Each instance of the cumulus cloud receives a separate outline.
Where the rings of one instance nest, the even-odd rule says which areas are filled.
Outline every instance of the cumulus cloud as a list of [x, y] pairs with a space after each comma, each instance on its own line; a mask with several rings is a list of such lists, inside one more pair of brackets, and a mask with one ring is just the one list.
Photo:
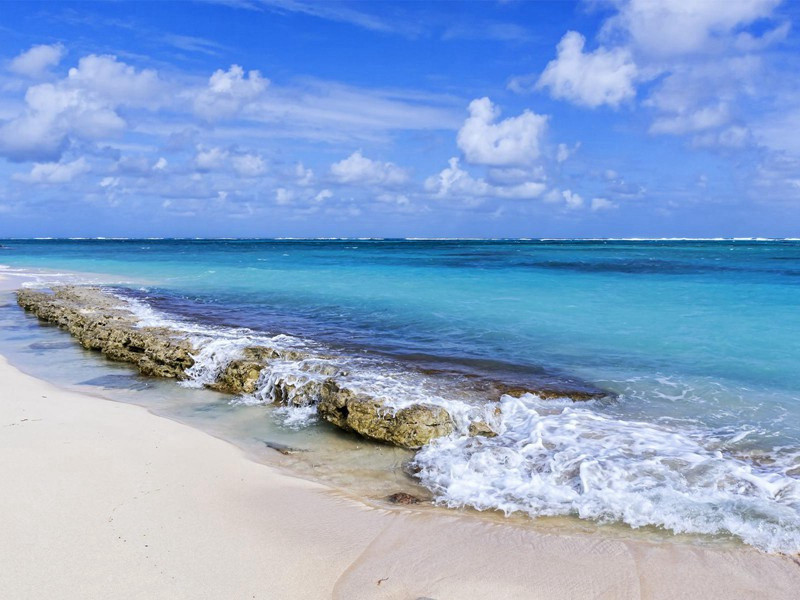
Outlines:
[[207, 87], [198, 94], [194, 101], [194, 109], [197, 114], [210, 121], [231, 117], [235, 115], [248, 103], [259, 97], [269, 85], [269, 80], [265, 78], [256, 70], [251, 70], [246, 74], [241, 66], [234, 64], [226, 72], [220, 69], [214, 72], [209, 79]]
[[263, 175], [266, 171], [266, 164], [262, 157], [256, 154], [243, 154], [234, 156], [231, 161], [234, 170], [239, 176], [251, 178]]
[[565, 190], [562, 192], [562, 196], [567, 207], [571, 209], [575, 209], [579, 208], [583, 206], [583, 200], [581, 196], [576, 193], [574, 193], [570, 190]]
[[504, 186], [492, 185], [482, 178], [474, 178], [465, 170], [460, 167], [460, 162], [458, 158], [454, 157], [448, 161], [449, 166], [443, 170], [437, 175], [427, 178], [425, 182], [425, 190], [438, 197], [489, 197], [513, 199], [529, 199], [536, 198], [544, 192], [545, 188], [544, 183], [536, 181], [527, 181], [512, 185]]
[[110, 55], [89, 55], [79, 60], [78, 66], [69, 69], [66, 85], [72, 89], [79, 89], [94, 95], [111, 106], [123, 106], [157, 108], [166, 101], [167, 86], [159, 77], [157, 72], [151, 69], [138, 70]]
[[569, 209], [580, 209], [584, 204], [583, 198], [579, 194], [575, 193], [568, 189], [566, 190], [560, 190], [555, 188], [548, 191], [543, 197], [544, 201], [553, 204], [562, 203]]
[[568, 31], [557, 46], [557, 58], [549, 62], [536, 84], [537, 89], [548, 88], [553, 97], [593, 108], [603, 105], [615, 107], [635, 96], [634, 81], [637, 75], [637, 68], [628, 50], [624, 48], [608, 49], [601, 47], [591, 52], [584, 52], [585, 37], [576, 31]]
[[514, 91], [547, 90], [553, 97], [591, 108], [605, 105], [616, 107], [635, 98], [637, 83], [651, 82], [644, 105], [652, 110], [651, 134], [689, 135], [694, 146], [740, 147], [752, 142], [754, 136], [743, 134], [749, 127], [735, 128], [730, 124], [741, 120], [741, 103], [744, 96], [752, 98], [758, 95], [758, 81], [767, 72], [758, 54], [787, 36], [791, 25], [774, 10], [781, 0], [733, 0], [729, 2], [687, 2], [683, 0], [610, 0], [616, 12], [604, 21], [598, 34], [599, 48], [586, 52], [584, 35], [569, 30], [557, 45], [557, 55], [535, 81], [530, 75], [514, 78], [508, 86]]
[[53, 160], [59, 158], [67, 143], [69, 137], [90, 140], [117, 135], [125, 129], [125, 121], [105, 102], [81, 90], [47, 83], [29, 88], [25, 96], [26, 108], [24, 113], [0, 126], [0, 153], [13, 160]]
[[227, 160], [229, 155], [228, 151], [219, 147], [214, 147], [206, 149], [199, 148], [194, 160], [194, 165], [197, 170], [202, 171], [209, 171], [221, 169]]
[[546, 129], [548, 117], [544, 115], [539, 115], [527, 110], [520, 115], [497, 121], [501, 113], [488, 97], [472, 100], [469, 106], [469, 116], [457, 134], [457, 144], [468, 162], [474, 164], [498, 166], [529, 165], [540, 156], [540, 143]]
[[78, 67], [70, 69], [67, 77], [55, 83], [42, 83], [28, 88], [25, 97], [25, 108], [23, 113], [0, 126], [0, 153], [12, 160], [57, 160], [72, 138], [90, 141], [119, 135], [126, 128], [126, 123], [116, 110], [122, 106], [154, 108], [161, 102], [163, 86], [156, 73], [150, 70], [139, 71], [119, 61], [115, 57], [90, 55], [79, 60]]
[[39, 78], [47, 74], [50, 68], [58, 65], [65, 54], [65, 48], [61, 43], [48, 45], [34, 45], [28, 50], [18, 55], [9, 62], [8, 66], [8, 70], [14, 73], [30, 78]]
[[92, 170], [83, 156], [73, 161], [65, 163], [60, 162], [40, 163], [36, 163], [28, 174], [20, 174], [13, 176], [17, 180], [31, 183], [50, 184], [61, 184], [70, 182], [77, 177]]
[[336, 181], [343, 184], [360, 185], [392, 186], [404, 183], [408, 180], [408, 174], [406, 170], [390, 162], [375, 161], [363, 156], [361, 151], [356, 151], [348, 157], [331, 165], [330, 170], [333, 177]]

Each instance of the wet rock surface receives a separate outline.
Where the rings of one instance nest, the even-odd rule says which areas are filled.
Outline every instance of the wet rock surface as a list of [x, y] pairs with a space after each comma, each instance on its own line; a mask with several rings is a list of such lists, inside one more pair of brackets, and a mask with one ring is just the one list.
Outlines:
[[499, 434], [492, 429], [490, 425], [483, 421], [475, 421], [469, 424], [468, 431], [470, 436], [496, 437]]
[[55, 324], [71, 333], [85, 348], [100, 351], [110, 359], [132, 363], [144, 374], [153, 376], [186, 379], [185, 371], [195, 363], [192, 354], [197, 351], [183, 336], [164, 328], [137, 327], [137, 320], [134, 314], [126, 309], [123, 301], [96, 288], [86, 288], [74, 286], [62, 286], [54, 289], [52, 293], [27, 289], [20, 290], [17, 295], [19, 305], [44, 320]]
[[[335, 377], [347, 374], [321, 359], [300, 351], [257, 346], [242, 348], [238, 357], [227, 362], [205, 386], [218, 391], [234, 394], [254, 394], [262, 386], [269, 391], [271, 401], [281, 404], [301, 406], [315, 405], [322, 420], [370, 439], [408, 448], [419, 448], [436, 438], [454, 432], [454, 422], [443, 407], [419, 403], [395, 410], [381, 400], [353, 392], [337, 383]], [[85, 348], [100, 351], [110, 359], [132, 363], [142, 374], [186, 380], [200, 348], [194, 346], [184, 332], [162, 327], [139, 327], [136, 315], [128, 309], [125, 301], [99, 288], [78, 286], [59, 286], [50, 291], [23, 289], [16, 294], [20, 306], [45, 321], [55, 324], [71, 333]], [[308, 373], [308, 378], [290, 373], [280, 376], [272, 374], [265, 383], [264, 376], [274, 362], [297, 362], [300, 374]]]
[[397, 492], [386, 497], [387, 501], [394, 504], [407, 505], [412, 505], [422, 503], [421, 499], [411, 494], [403, 492]]
[[455, 428], [452, 418], [442, 407], [421, 403], [398, 409], [393, 409], [374, 399], [358, 395], [347, 389], [342, 388], [332, 380], [327, 380], [322, 387], [318, 407], [318, 413], [321, 418], [341, 428], [358, 433], [367, 438], [413, 449], [420, 448], [435, 438], [451, 434]]

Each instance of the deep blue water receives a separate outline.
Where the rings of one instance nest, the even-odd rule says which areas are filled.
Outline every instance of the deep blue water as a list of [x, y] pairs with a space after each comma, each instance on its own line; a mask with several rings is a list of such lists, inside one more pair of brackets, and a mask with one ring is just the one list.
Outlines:
[[[531, 401], [523, 407], [507, 405], [509, 438], [480, 448], [458, 444], [421, 453], [424, 481], [447, 502], [544, 514], [574, 512], [586, 517], [709, 532], [730, 531], [763, 548], [800, 549], [800, 380], [800, 241], [561, 241], [243, 240], [0, 240], [0, 263], [15, 269], [43, 269], [100, 274], [94, 280], [125, 285], [127, 293], [166, 313], [210, 325], [248, 328], [273, 335], [282, 333], [323, 343], [353, 355], [388, 356], [411, 364], [442, 365], [519, 382], [547, 382], [600, 388], [614, 393], [616, 399], [553, 412]], [[530, 455], [525, 427], [550, 432], [537, 441], [556, 449], [542, 455]], [[528, 473], [522, 482], [509, 483], [496, 456], [514, 462], [515, 473]], [[591, 464], [587, 455], [561, 465], [562, 454], [584, 445], [597, 459]], [[691, 471], [699, 456], [728, 462], [697, 474]], [[653, 456], [663, 456], [680, 481], [650, 465]], [[657, 508], [638, 508], [639, 520], [623, 510], [644, 498]], [[590, 472], [618, 483], [598, 491]], [[547, 491], [530, 489], [544, 468], [554, 479], [540, 482]], [[742, 512], [736, 524], [719, 517], [720, 509]], [[681, 491], [676, 494], [639, 492], [646, 487]], [[753, 477], [732, 475], [739, 467], [753, 470]], [[769, 523], [754, 533], [738, 521], [757, 527]], [[758, 498], [748, 505], [738, 495]], [[598, 435], [609, 442], [596, 447]]]

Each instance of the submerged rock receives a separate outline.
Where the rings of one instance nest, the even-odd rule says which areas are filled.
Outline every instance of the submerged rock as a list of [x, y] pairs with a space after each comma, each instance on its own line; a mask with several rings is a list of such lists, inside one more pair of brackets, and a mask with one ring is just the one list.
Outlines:
[[529, 388], [517, 386], [508, 386], [501, 384], [495, 384], [495, 388], [500, 395], [507, 395], [518, 398], [527, 394], [531, 394], [546, 400], [563, 398], [567, 398], [575, 402], [580, 402], [598, 399], [610, 396], [610, 393], [604, 390], [592, 390], [561, 388], [551, 388], [547, 387], [539, 388]]
[[401, 492], [397, 492], [386, 497], [387, 501], [394, 504], [407, 505], [412, 505], [421, 503], [421, 499], [409, 493]]

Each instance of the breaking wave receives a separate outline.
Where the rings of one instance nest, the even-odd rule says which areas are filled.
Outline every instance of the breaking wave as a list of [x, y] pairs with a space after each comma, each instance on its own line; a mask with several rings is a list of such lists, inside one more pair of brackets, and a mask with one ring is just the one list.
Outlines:
[[800, 481], [787, 472], [800, 466], [800, 456], [793, 452], [762, 466], [702, 444], [702, 432], [684, 432], [646, 423], [615, 419], [570, 402], [556, 402], [527, 395], [521, 398], [503, 397], [500, 403], [499, 435], [494, 438], [459, 436], [436, 440], [421, 450], [414, 459], [420, 481], [433, 492], [440, 503], [452, 507], [471, 506], [477, 509], [527, 513], [532, 516], [572, 515], [601, 522], [621, 521], [633, 527], [657, 526], [679, 533], [731, 534], [762, 550], [794, 553], [800, 550]]
[[[182, 329], [199, 349], [182, 385], [200, 387], [214, 381], [229, 362], [241, 357], [243, 349], [256, 345], [304, 352], [300, 358], [271, 360], [258, 379], [255, 391], [232, 401], [247, 404], [269, 404], [278, 399], [276, 389], [304, 390], [306, 401], [295, 403], [290, 395], [273, 414], [280, 424], [293, 429], [311, 425], [317, 419], [313, 404], [314, 387], [335, 374], [339, 384], [355, 392], [369, 394], [395, 410], [420, 402], [444, 407], [456, 422], [456, 433], [423, 446], [412, 461], [418, 479], [441, 505], [542, 516], [571, 515], [600, 522], [623, 522], [634, 528], [654, 526], [680, 533], [731, 535], [764, 551], [795, 553], [800, 550], [800, 452], [777, 449], [756, 456], [738, 455], [720, 442], [713, 432], [691, 424], [629, 420], [605, 412], [601, 401], [574, 403], [567, 399], [543, 399], [528, 393], [519, 398], [504, 395], [498, 403], [407, 367], [399, 362], [337, 352], [317, 342], [284, 335], [267, 336], [249, 329], [205, 326], [156, 311], [143, 301], [123, 295], [142, 325]], [[498, 434], [494, 437], [470, 436], [469, 424], [483, 420]]]

